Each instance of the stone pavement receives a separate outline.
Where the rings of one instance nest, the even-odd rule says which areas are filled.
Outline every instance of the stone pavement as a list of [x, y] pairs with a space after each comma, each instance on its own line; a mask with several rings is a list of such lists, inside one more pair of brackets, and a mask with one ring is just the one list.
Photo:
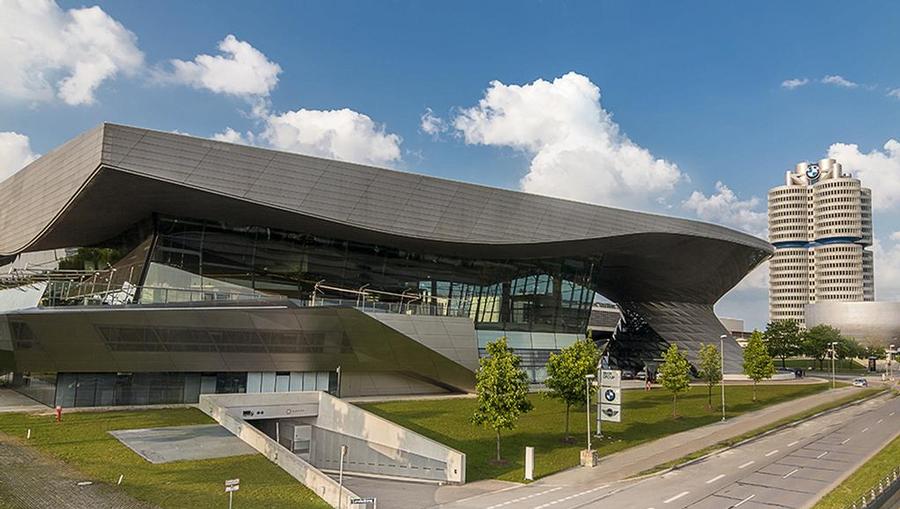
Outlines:
[[0, 499], [4, 505], [16, 509], [152, 509], [156, 507], [134, 500], [113, 484], [96, 483], [88, 486], [78, 486], [77, 483], [83, 479], [76, 471], [62, 462], [45, 456], [33, 448], [21, 444], [7, 435], [0, 433]]
[[244, 455], [254, 455], [258, 452], [219, 424], [168, 427], [147, 429], [116, 430], [109, 433], [146, 460], [154, 464], [188, 460], [197, 460]]

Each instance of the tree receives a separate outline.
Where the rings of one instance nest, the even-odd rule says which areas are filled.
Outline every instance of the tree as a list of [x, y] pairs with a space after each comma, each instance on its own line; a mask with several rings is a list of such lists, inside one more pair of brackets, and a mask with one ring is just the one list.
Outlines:
[[864, 350], [864, 357], [868, 359], [869, 358], [873, 357], [878, 360], [883, 360], [887, 358], [887, 353], [885, 347], [875, 346], [866, 346]]
[[821, 324], [808, 329], [804, 335], [803, 350], [804, 353], [818, 361], [819, 369], [823, 369], [822, 362], [829, 354], [830, 343], [835, 342], [839, 343], [843, 340], [839, 329], [824, 324]]
[[496, 433], [496, 460], [501, 462], [500, 433], [501, 429], [513, 429], [520, 415], [529, 411], [533, 408], [527, 397], [529, 384], [527, 375], [520, 367], [521, 359], [508, 348], [505, 336], [486, 344], [487, 356], [480, 359], [476, 379], [477, 406], [472, 417], [473, 423], [492, 428]]
[[801, 353], [802, 349], [802, 341], [803, 337], [798, 323], [793, 320], [779, 320], [768, 323], [763, 337], [769, 352], [771, 356], [780, 358], [782, 362], [782, 367], [786, 369], [786, 358]]
[[673, 343], [668, 349], [664, 356], [664, 361], [659, 367], [658, 371], [659, 375], [662, 379], [662, 385], [673, 393], [673, 417], [677, 417], [677, 394], [684, 391], [689, 387], [690, 381], [690, 365], [682, 352], [678, 349], [677, 345]]
[[758, 331], [754, 331], [745, 348], [743, 354], [743, 371], [749, 378], [753, 380], [753, 401], [757, 401], [757, 385], [760, 380], [767, 378], [771, 378], [775, 373], [774, 362], [765, 344], [762, 333]]
[[712, 409], [712, 387], [722, 379], [722, 367], [720, 353], [717, 347], [712, 344], [707, 344], [702, 347], [699, 353], [699, 374], [700, 378], [706, 381], [708, 388], [708, 408]]
[[547, 378], [544, 385], [549, 389], [548, 396], [561, 400], [566, 404], [565, 431], [565, 439], [570, 441], [570, 406], [586, 402], [586, 376], [596, 372], [599, 358], [599, 353], [594, 342], [589, 339], [582, 339], [564, 348], [558, 353], [551, 354], [547, 366]]

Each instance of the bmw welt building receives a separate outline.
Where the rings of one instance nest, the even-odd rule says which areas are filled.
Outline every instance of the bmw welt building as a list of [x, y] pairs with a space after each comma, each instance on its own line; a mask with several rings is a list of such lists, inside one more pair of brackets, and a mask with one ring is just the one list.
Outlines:
[[[195, 402], [201, 393], [325, 390], [347, 396], [472, 391], [479, 355], [486, 343], [504, 335], [534, 382], [541, 381], [549, 354], [586, 335], [593, 300], [598, 293], [617, 304], [622, 314], [608, 347], [611, 364], [634, 368], [658, 359], [668, 344], [679, 344], [694, 362], [700, 346], [728, 333], [712, 312], [717, 300], [773, 252], [768, 242], [719, 226], [544, 197], [360, 165], [104, 123], [68, 142], [0, 184], [0, 265], [15, 263], [0, 276], [0, 372], [12, 372], [20, 390], [46, 403], [74, 406]], [[65, 255], [51, 268], [21, 263], [28, 255], [63, 249]], [[726, 371], [740, 370], [740, 348], [730, 337], [725, 344]]]

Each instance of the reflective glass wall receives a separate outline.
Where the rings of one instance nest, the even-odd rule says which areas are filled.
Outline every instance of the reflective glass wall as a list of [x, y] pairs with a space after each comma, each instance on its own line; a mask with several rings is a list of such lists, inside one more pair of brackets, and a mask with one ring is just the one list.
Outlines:
[[[181, 288], [187, 296], [202, 291], [230, 294], [246, 291], [283, 295], [294, 299], [309, 300], [315, 293], [318, 298], [349, 298], [334, 288], [355, 290], [363, 287], [372, 292], [366, 298], [383, 302], [400, 301], [411, 298], [434, 305], [442, 314], [471, 317], [479, 330], [512, 331], [585, 335], [594, 293], [591, 289], [595, 263], [592, 258], [482, 259], [456, 257], [399, 249], [394, 247], [271, 229], [257, 226], [239, 226], [174, 218], [159, 218], [158, 237], [144, 285], [155, 288]], [[141, 296], [144, 302], [156, 298], [148, 293]], [[167, 291], [169, 300], [178, 292]], [[547, 343], [539, 337], [538, 344]]]

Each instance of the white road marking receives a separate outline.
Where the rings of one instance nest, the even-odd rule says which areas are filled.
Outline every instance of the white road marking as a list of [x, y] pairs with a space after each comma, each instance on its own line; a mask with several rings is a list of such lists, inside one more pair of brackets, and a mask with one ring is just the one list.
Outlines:
[[828, 454], [828, 451], [825, 451], [816, 457], [816, 459], [820, 459], [824, 457], [824, 456]]
[[845, 445], [847, 443], [852, 439], [850, 438], [849, 438], [845, 439], [845, 440], [841, 442], [841, 445]]
[[860, 432], [863, 433], [867, 432], [867, 431], [871, 428], [867, 427], [865, 428]]
[[689, 491], [684, 491], [668, 499], [662, 503], [667, 504], [676, 500], [690, 493]]
[[895, 412], [892, 412], [888, 414], [889, 417], [895, 415]]
[[540, 496], [562, 489], [562, 485], [551, 489], [514, 499], [498, 504], [493, 505], [488, 507], [487, 509], [494, 509], [533, 498]]
[[783, 478], [787, 478], [789, 477], [795, 473], [799, 471], [799, 468], [793, 470], [787, 474], [783, 476]]
[[776, 449], [769, 452], [764, 455], [765, 457], [769, 457], [779, 452], [780, 451]]
[[573, 494], [559, 499], [548, 502], [539, 506], [535, 507], [535, 509], [543, 509], [565, 501], [591, 493], [595, 492], [602, 489], [607, 488], [610, 484], [604, 484], [606, 485], [599, 486], [592, 489]]
[[791, 447], [797, 444], [800, 441], [795, 441], [790, 443], [786, 446], [788, 447]]
[[753, 494], [751, 495], [745, 499], [742, 500], [733, 506], [731, 507], [736, 508], [755, 497], [755, 494]]
[[883, 419], [879, 419], [876, 423], [877, 424], [881, 424], [883, 421]]
[[707, 481], [706, 480], [706, 484], [710, 484], [726, 476], [724, 475], [726, 474], [721, 474]]
[[742, 469], [755, 463], [756, 462], [751, 460], [746, 463], [742, 464], [737, 468]]

